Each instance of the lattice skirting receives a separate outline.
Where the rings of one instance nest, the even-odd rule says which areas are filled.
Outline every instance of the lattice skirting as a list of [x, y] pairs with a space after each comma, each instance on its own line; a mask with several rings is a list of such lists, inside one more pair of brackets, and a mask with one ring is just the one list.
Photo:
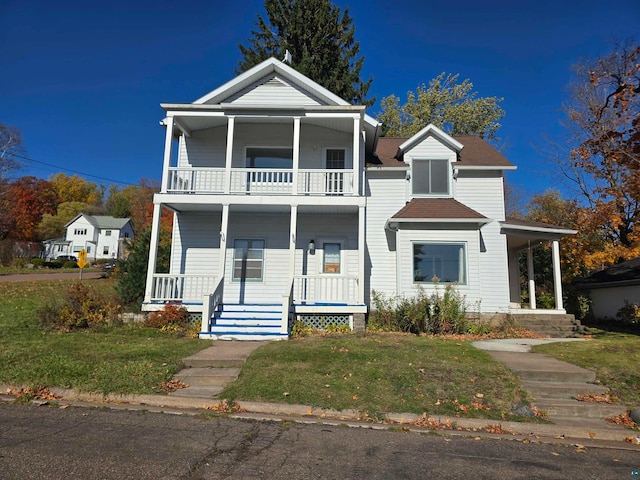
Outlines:
[[330, 326], [350, 326], [350, 314], [315, 314], [311, 315], [307, 314], [297, 314], [297, 320], [302, 322], [306, 325], [310, 326], [316, 329], [323, 330]]

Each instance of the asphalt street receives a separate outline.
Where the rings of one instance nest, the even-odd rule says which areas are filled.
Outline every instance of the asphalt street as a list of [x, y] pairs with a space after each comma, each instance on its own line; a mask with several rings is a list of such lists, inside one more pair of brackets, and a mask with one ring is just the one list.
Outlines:
[[583, 448], [573, 445], [554, 445], [482, 438], [410, 433], [400, 430], [380, 430], [313, 424], [240, 420], [221, 417], [178, 415], [137, 411], [0, 403], [0, 478], [5, 479], [259, 479], [497, 479], [629, 479], [632, 469], [640, 467], [638, 451], [625, 448], [622, 442], [618, 448]]

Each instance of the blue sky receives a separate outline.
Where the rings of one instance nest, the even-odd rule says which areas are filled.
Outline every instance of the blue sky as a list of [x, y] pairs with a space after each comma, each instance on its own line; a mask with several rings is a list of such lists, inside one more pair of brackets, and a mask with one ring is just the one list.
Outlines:
[[[107, 184], [114, 182], [137, 184], [140, 178], [161, 178], [163, 143], [161, 102], [191, 102], [231, 79], [240, 56], [238, 43], [247, 41], [257, 14], [264, 14], [264, 0], [170, 2], [162, 0], [125, 2], [118, 0], [109, 2], [4, 0], [0, 2], [0, 122], [20, 128], [28, 156], [37, 162], [27, 162], [20, 174], [47, 178], [55, 172], [90, 174], [86, 179]], [[438, 1], [338, 0], [333, 3], [342, 8], [348, 6], [365, 61], [362, 78], [375, 77], [369, 94], [379, 100], [393, 93], [405, 101], [406, 93], [443, 72], [460, 74], [461, 79], [469, 78], [481, 96], [503, 96], [506, 114], [499, 132], [506, 156], [519, 167], [507, 179], [525, 193], [541, 192], [549, 186], [558, 186], [537, 147], [544, 145], [543, 134], [556, 138], [562, 134], [560, 106], [567, 97], [572, 65], [581, 60], [608, 54], [614, 41], [629, 38], [639, 41], [640, 4], [637, 0], [581, 1]], [[368, 110], [374, 117], [379, 110], [378, 103]]]

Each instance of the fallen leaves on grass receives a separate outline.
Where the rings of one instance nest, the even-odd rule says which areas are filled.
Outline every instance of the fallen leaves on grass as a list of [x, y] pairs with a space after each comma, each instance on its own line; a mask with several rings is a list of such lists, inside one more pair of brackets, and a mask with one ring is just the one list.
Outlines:
[[181, 381], [177, 380], [170, 380], [172, 381], [163, 382], [161, 383], [161, 387], [162, 391], [167, 392], [165, 393], [173, 392], [180, 389], [187, 388], [189, 387], [189, 384], [187, 384]]

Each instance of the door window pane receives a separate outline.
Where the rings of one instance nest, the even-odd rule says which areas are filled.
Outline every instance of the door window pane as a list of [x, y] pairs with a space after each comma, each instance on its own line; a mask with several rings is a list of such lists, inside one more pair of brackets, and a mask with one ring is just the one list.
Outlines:
[[341, 246], [339, 243], [323, 243], [323, 273], [340, 273], [340, 268]]

